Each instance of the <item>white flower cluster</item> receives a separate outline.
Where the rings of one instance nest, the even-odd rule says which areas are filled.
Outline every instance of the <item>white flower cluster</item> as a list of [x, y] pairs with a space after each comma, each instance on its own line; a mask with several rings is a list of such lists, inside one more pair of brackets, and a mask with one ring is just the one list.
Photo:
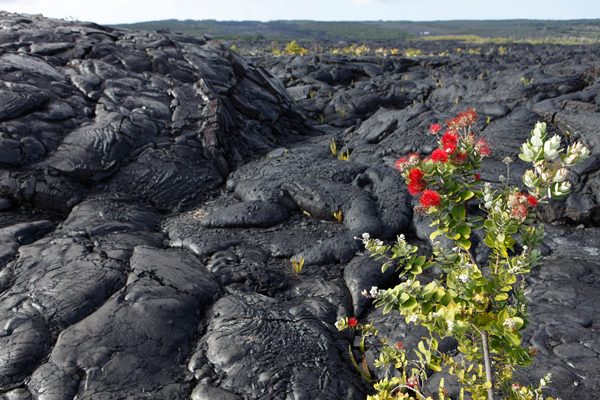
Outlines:
[[487, 209], [491, 209], [493, 205], [493, 201], [494, 199], [492, 191], [491, 185], [488, 181], [484, 184], [483, 191], [483, 195], [484, 207]]
[[523, 184], [539, 198], [545, 197], [552, 198], [562, 198], [570, 194], [571, 184], [567, 180], [568, 172], [567, 168], [589, 157], [589, 150], [582, 144], [577, 142], [569, 146], [565, 152], [561, 145], [561, 139], [557, 134], [547, 140], [546, 124], [538, 121], [531, 133], [530, 139], [522, 145], [520, 159], [534, 164], [534, 169], [526, 171], [523, 177]]
[[379, 287], [375, 286], [372, 286], [370, 290], [371, 291], [368, 291], [365, 289], [361, 291], [361, 293], [364, 297], [376, 299], [380, 296], [383, 291], [377, 288]]

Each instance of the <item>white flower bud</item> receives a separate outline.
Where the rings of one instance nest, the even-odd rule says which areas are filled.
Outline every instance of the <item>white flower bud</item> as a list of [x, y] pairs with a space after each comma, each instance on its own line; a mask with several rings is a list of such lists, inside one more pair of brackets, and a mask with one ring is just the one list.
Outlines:
[[579, 152], [579, 158], [582, 160], [589, 158], [590, 154], [590, 150], [585, 146], [581, 145], [583, 144], [578, 143], [581, 147], [580, 151]]
[[544, 159], [550, 161], [555, 160], [558, 156], [560, 151], [559, 147], [560, 147], [561, 140], [559, 136], [555, 135], [549, 140], [544, 144]]
[[567, 181], [563, 181], [565, 182], [561, 182], [553, 183], [548, 189], [548, 191], [549, 197], [553, 198], [558, 199], [562, 198], [569, 194], [571, 187], [571, 183]]
[[555, 172], [552, 182], [562, 182], [566, 179], [568, 174], [568, 170], [565, 168], [561, 168]]
[[544, 143], [543, 142], [542, 138], [539, 136], [532, 136], [530, 141], [532, 146], [535, 148], [539, 148], [543, 146]]
[[521, 149], [521, 153], [519, 156], [520, 159], [527, 162], [533, 162], [535, 157], [535, 153], [531, 146], [527, 143], [523, 143]]
[[541, 138], [546, 132], [546, 123], [544, 122], [540, 122], [538, 121], [535, 125], [535, 126], [532, 132], [533, 136], [536, 136]]
[[523, 181], [526, 187], [530, 188], [534, 188], [535, 186], [535, 179], [536, 179], [534, 171], [530, 170], [528, 170], [524, 173], [523, 177]]

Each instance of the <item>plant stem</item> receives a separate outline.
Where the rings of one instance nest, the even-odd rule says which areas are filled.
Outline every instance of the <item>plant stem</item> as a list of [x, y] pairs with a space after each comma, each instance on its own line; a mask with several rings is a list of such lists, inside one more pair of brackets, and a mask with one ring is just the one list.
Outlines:
[[488, 400], [494, 400], [494, 388], [492, 371], [491, 364], [491, 360], [490, 356], [488, 338], [488, 334], [486, 331], [482, 331], [481, 333], [484, 361], [485, 371], [486, 375], [486, 379], [491, 385], [491, 387], [487, 389]]

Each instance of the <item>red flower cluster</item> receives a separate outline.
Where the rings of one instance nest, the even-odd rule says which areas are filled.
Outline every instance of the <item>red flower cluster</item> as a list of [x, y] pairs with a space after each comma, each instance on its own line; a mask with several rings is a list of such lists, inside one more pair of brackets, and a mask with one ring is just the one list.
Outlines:
[[475, 148], [479, 153], [482, 156], [487, 156], [491, 155], [491, 150], [486, 140], [484, 139], [479, 139], [476, 144]]
[[521, 203], [512, 207], [511, 213], [511, 217], [518, 220], [523, 221], [525, 220], [528, 215], [528, 210], [526, 205]]
[[394, 168], [400, 171], [402, 171], [409, 165], [417, 164], [419, 162], [420, 158], [419, 154], [415, 153], [411, 153], [407, 156], [401, 157], [395, 161], [394, 166]]
[[455, 163], [460, 164], [467, 160], [468, 156], [469, 155], [465, 152], [458, 152], [454, 157]]
[[426, 185], [423, 179], [424, 175], [423, 171], [418, 168], [413, 168], [409, 171], [408, 176], [409, 181], [408, 188], [410, 195], [416, 195], [420, 193], [425, 189]]
[[431, 124], [429, 128], [429, 132], [432, 134], [437, 135], [442, 128], [442, 127], [440, 124], [436, 123], [432, 124]]
[[441, 140], [442, 146], [445, 152], [449, 154], [453, 154], [456, 149], [458, 145], [458, 134], [452, 131], [446, 131], [442, 137]]
[[476, 111], [472, 108], [460, 113], [454, 118], [447, 122], [447, 126], [453, 130], [456, 130], [460, 128], [464, 128], [473, 124], [477, 119], [477, 115]]
[[422, 195], [419, 201], [421, 205], [425, 208], [436, 207], [440, 205], [441, 203], [441, 197], [439, 193], [437, 191], [433, 190], [425, 190]]
[[353, 328], [357, 326], [358, 325], [358, 321], [357, 318], [353, 317], [349, 317], [351, 318], [348, 318], [348, 324], [349, 328]]
[[535, 207], [538, 205], [538, 199], [534, 196], [530, 194], [526, 196], [527, 201], [530, 207], [534, 208]]
[[403, 170], [405, 165], [408, 161], [408, 157], [401, 157], [395, 161], [394, 166], [395, 169], [401, 171]]
[[439, 149], [434, 150], [432, 154], [431, 155], [431, 160], [438, 162], [446, 163], [448, 160], [448, 152], [447, 154], [444, 150], [437, 148]]
[[519, 193], [511, 194], [508, 200], [508, 204], [511, 209], [511, 217], [520, 221], [524, 221], [527, 217], [530, 209], [536, 207], [538, 203], [538, 199], [534, 196], [530, 194]]

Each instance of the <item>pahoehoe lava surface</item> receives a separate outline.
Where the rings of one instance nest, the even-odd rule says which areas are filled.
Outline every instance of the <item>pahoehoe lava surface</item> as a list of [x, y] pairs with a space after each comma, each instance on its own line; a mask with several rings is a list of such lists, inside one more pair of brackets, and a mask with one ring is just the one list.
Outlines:
[[[600, 61], [598, 48], [514, 45], [501, 54], [492, 45], [475, 52], [417, 57], [242, 57], [218, 41], [162, 32], [144, 33], [0, 12], [0, 396], [1, 400], [125, 399], [262, 400], [364, 399], [371, 389], [353, 367], [348, 351], [356, 342], [333, 327], [337, 317], [352, 315], [376, 322], [382, 333], [409, 346], [423, 333], [396, 315], [383, 315], [360, 292], [373, 286], [383, 288], [396, 283], [393, 273], [380, 274], [378, 264], [365, 256], [355, 236], [364, 232], [388, 240], [401, 233], [424, 244], [428, 227], [422, 217], [413, 214], [411, 197], [392, 165], [396, 157], [411, 151], [428, 153], [435, 144], [426, 127], [472, 105], [482, 117], [478, 126], [495, 151], [481, 175], [496, 183], [505, 156], [514, 154], [536, 120], [543, 120], [568, 140], [582, 139], [594, 155], [571, 176], [577, 190], [564, 205], [550, 204], [541, 210], [548, 227], [544, 250], [547, 262], [530, 277], [531, 321], [524, 339], [540, 351], [534, 365], [518, 372], [523, 382], [533, 382], [548, 371], [553, 373], [552, 393], [564, 399], [600, 399], [600, 344], [597, 310], [600, 299], [600, 174], [598, 127], [600, 123]], [[351, 155], [348, 161], [339, 160], [328, 152], [331, 139]], [[424, 54], [438, 54], [448, 44], [424, 43]], [[290, 260], [305, 260], [301, 274], [292, 274]], [[515, 183], [524, 166], [515, 161], [511, 178]]]

